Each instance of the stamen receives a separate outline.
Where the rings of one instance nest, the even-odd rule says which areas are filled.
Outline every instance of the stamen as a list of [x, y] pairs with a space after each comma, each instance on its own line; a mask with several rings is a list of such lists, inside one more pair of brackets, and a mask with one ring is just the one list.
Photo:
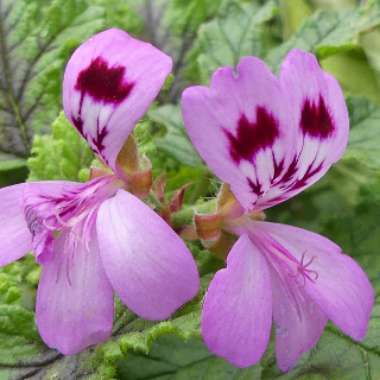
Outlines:
[[[304, 251], [302, 255], [301, 260], [297, 269], [298, 274], [301, 274], [304, 282], [303, 285], [305, 285], [305, 280], [306, 278], [310, 281], [314, 283], [318, 280], [319, 276], [317, 272], [315, 270], [309, 269], [308, 268], [313, 262], [315, 258], [317, 257], [313, 256], [305, 263], [306, 251]], [[314, 278], [311, 277], [313, 276]]]

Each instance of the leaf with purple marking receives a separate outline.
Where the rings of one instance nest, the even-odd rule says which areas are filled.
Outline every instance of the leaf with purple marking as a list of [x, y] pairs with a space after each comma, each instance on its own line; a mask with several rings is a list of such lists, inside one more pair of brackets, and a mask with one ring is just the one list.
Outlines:
[[32, 2], [25, 0], [14, 1], [8, 0], [1, 0], [0, 6], [0, 150], [22, 157], [27, 156], [30, 151], [32, 138], [35, 131], [44, 132], [58, 114], [60, 107], [60, 78], [62, 74], [64, 63], [73, 47], [102, 27], [104, 13], [102, 7], [90, 6], [88, 0], [67, 0], [63, 8], [60, 1], [46, 2], [42, 1]]

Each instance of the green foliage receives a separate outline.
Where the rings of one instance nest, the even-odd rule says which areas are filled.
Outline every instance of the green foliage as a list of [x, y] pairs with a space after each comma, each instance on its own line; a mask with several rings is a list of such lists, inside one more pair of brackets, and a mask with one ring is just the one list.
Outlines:
[[42, 179], [59, 180], [70, 180], [79, 181], [87, 179], [88, 168], [93, 159], [93, 155], [83, 138], [81, 138], [75, 129], [62, 112], [52, 125], [52, 135], [36, 135], [33, 142], [32, 151], [32, 155], [28, 160], [28, 164], [30, 171], [29, 180], [38, 180]]
[[349, 146], [345, 156], [346, 160], [352, 158], [364, 163], [367, 166], [375, 170], [380, 170], [380, 159], [379, 150], [380, 138], [379, 134], [380, 124], [380, 107], [373, 104], [363, 97], [358, 99], [349, 99], [349, 106], [351, 110], [351, 129]]
[[178, 107], [169, 104], [151, 110], [149, 113], [150, 120], [165, 127], [165, 132], [163, 136], [155, 140], [156, 146], [167, 154], [173, 157], [180, 163], [189, 166], [197, 166], [201, 165], [201, 160], [188, 139], [184, 128], [180, 111]]
[[[358, 7], [354, 0], [280, 0], [276, 1], [244, 0], [124, 0], [53, 0], [0, 0], [0, 67], [5, 75], [0, 75], [0, 153], [0, 171], [0, 185], [10, 182], [9, 178], [1, 180], [13, 170], [25, 170], [25, 157], [31, 148], [32, 155], [27, 160], [31, 180], [86, 180], [93, 155], [60, 110], [61, 78], [65, 62], [73, 49], [85, 38], [104, 27], [118, 26], [153, 43], [175, 57], [173, 75], [155, 104], [134, 131], [140, 150], [152, 160], [154, 178], [165, 174], [167, 198], [182, 186], [188, 185], [182, 211], [173, 217], [175, 225], [181, 219], [191, 221], [194, 209], [211, 208], [204, 201], [215, 195], [220, 185], [203, 164], [184, 131], [177, 99], [186, 83], [208, 83], [212, 72], [221, 65], [235, 65], [243, 55], [260, 55], [276, 70], [289, 50], [296, 47], [315, 53], [324, 68], [334, 74], [341, 83], [347, 96], [351, 122], [350, 140], [345, 156], [319, 183], [293, 199], [266, 212], [268, 220], [302, 226], [327, 236], [336, 242], [366, 270], [377, 292], [376, 304], [366, 341], [358, 343], [343, 335], [331, 323], [316, 348], [304, 356], [295, 369], [286, 374], [281, 374], [276, 365], [272, 340], [265, 356], [258, 365], [245, 369], [238, 369], [211, 354], [201, 341], [199, 326], [203, 295], [215, 271], [223, 266], [223, 262], [215, 258], [196, 241], [188, 244], [197, 262], [202, 279], [202, 289], [199, 295], [167, 321], [157, 323], [140, 320], [117, 301], [113, 337], [103, 344], [71, 357], [63, 357], [43, 345], [34, 324], [35, 289], [38, 282], [39, 269], [31, 256], [0, 270], [0, 380], [31, 377], [48, 380], [80, 378], [98, 380], [106, 379], [151, 380], [223, 379], [255, 380], [292, 379], [298, 380], [343, 379], [377, 379], [380, 374], [380, 262], [378, 251], [380, 244], [380, 120], [379, 55], [380, 1], [371, 0]], [[33, 132], [37, 132], [31, 144]]]
[[336, 11], [318, 11], [304, 22], [301, 28], [285, 42], [278, 47], [272, 50], [268, 55], [268, 61], [273, 67], [277, 68], [288, 51], [293, 48], [298, 48], [315, 53], [320, 59], [342, 52], [348, 51], [358, 46], [358, 41], [360, 33], [368, 30], [380, 24], [380, 4], [372, 0], [368, 5], [360, 8]]
[[233, 66], [237, 64], [240, 57], [247, 55], [263, 56], [265, 49], [265, 41], [263, 37], [265, 31], [263, 24], [272, 19], [275, 14], [277, 9], [274, 2], [270, 1], [265, 3], [263, 7], [257, 6], [254, 2], [245, 4], [235, 1], [228, 2], [221, 13], [220, 17], [202, 25], [199, 29], [195, 48], [198, 54], [197, 61], [202, 82], [208, 82], [211, 74], [217, 67], [229, 65]]
[[[43, 354], [44, 348], [40, 340], [34, 323], [33, 302], [36, 282], [38, 278], [38, 269], [34, 263], [34, 259], [28, 255], [22, 262], [12, 264], [4, 268], [0, 269], [0, 380], [13, 378], [16, 374], [27, 373], [31, 370], [28, 363]], [[23, 366], [19, 365], [23, 362]]]
[[22, 156], [26, 156], [30, 150], [33, 132], [44, 130], [59, 113], [60, 105], [60, 83], [64, 63], [75, 46], [101, 28], [103, 24], [103, 9], [95, 6], [88, 6], [88, 2], [84, 0], [67, 0], [63, 7], [61, 1], [55, 0], [50, 2], [22, 0], [18, 1], [2, 0], [0, 10], [1, 27], [0, 32], [0, 65], [2, 74], [2, 83], [0, 91], [0, 150]]

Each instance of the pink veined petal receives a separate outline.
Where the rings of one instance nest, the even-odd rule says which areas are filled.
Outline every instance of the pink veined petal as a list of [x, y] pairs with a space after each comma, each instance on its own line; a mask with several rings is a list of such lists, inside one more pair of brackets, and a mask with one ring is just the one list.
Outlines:
[[333, 163], [341, 157], [347, 144], [349, 124], [348, 113], [340, 86], [332, 76], [324, 72], [313, 55], [295, 49], [289, 53], [282, 66], [279, 80], [272, 74], [262, 61], [253, 57], [246, 57], [241, 60], [234, 73], [231, 68], [219, 68], [213, 75], [210, 88], [201, 86], [191, 87], [184, 91], [182, 98], [182, 110], [186, 128], [193, 143], [206, 163], [221, 180], [228, 183], [241, 204], [247, 209], [265, 209], [289, 199], [314, 183], [324, 175]]
[[19, 184], [0, 189], [0, 220], [1, 226], [0, 237], [1, 241], [0, 260], [0, 266], [6, 265], [22, 257], [32, 249], [32, 235], [30, 231], [30, 221], [26, 219], [25, 199], [31, 191], [38, 189], [43, 189], [46, 191], [53, 191], [61, 186], [62, 182], [39, 182]]
[[217, 70], [213, 75], [210, 88], [202, 86], [190, 87], [185, 90], [182, 96], [181, 106], [186, 129], [194, 145], [204, 160], [210, 168], [221, 180], [230, 184], [233, 192], [246, 209], [252, 209], [260, 198], [271, 188], [271, 184], [279, 175], [282, 167], [289, 164], [288, 159], [288, 152], [292, 150], [293, 132], [291, 123], [290, 110], [285, 96], [282, 92], [279, 81], [270, 71], [264, 62], [254, 57], [246, 57], [241, 59], [235, 71], [230, 67], [224, 67]]
[[348, 141], [349, 125], [349, 119], [343, 93], [337, 81], [330, 75], [322, 70], [315, 56], [294, 48], [286, 57], [281, 67], [280, 78], [283, 93], [289, 101], [289, 105], [293, 118], [293, 127], [295, 134], [295, 138], [292, 144], [297, 150], [291, 153], [290, 165], [284, 165], [282, 173], [274, 184], [272, 190], [266, 194], [258, 204], [264, 208], [269, 207], [292, 197], [319, 180], [337, 160], [339, 160], [345, 150]]
[[23, 215], [32, 239], [30, 250], [31, 250], [40, 264], [45, 258], [51, 254], [53, 238], [52, 231], [48, 229], [45, 224], [48, 216], [56, 214], [54, 208], [58, 207], [55, 200], [65, 197], [65, 194], [76, 190], [84, 185], [69, 181], [43, 181], [39, 182], [30, 182], [24, 184], [23, 201]]
[[288, 371], [295, 365], [302, 355], [314, 347], [318, 342], [327, 322], [327, 317], [320, 308], [304, 291], [302, 281], [301, 285], [294, 276], [290, 275], [278, 260], [273, 259], [271, 262], [271, 275], [273, 294], [273, 316], [276, 327], [276, 336], [275, 343], [277, 362], [279, 368], [283, 371]]
[[82, 234], [82, 225], [78, 225], [73, 229], [67, 229], [62, 231], [60, 236], [54, 241], [53, 254], [42, 263], [42, 272], [38, 288], [36, 307], [36, 318], [39, 331], [42, 338], [49, 347], [55, 348], [65, 355], [75, 354], [89, 346], [106, 340], [111, 335], [113, 319], [113, 291], [103, 269], [96, 242], [96, 236], [94, 231], [88, 247], [84, 244]]
[[[306, 276], [303, 281], [304, 291], [342, 331], [356, 340], [361, 340], [365, 337], [374, 301], [374, 291], [365, 273], [352, 258], [342, 253], [340, 247], [322, 236], [299, 228], [281, 224], [262, 222], [255, 222], [253, 229], [255, 235], [268, 234], [281, 247], [291, 254], [299, 263], [303, 263], [303, 268], [299, 267]], [[299, 277], [303, 277], [300, 272]]]
[[93, 151], [103, 159], [112, 169], [116, 170], [116, 158], [126, 139], [138, 120], [142, 117], [160, 90], [172, 67], [172, 61], [170, 57], [151, 45], [133, 38], [123, 31], [118, 29], [109, 29], [94, 36], [80, 46], [73, 54], [66, 67], [63, 84], [63, 103], [66, 116], [88, 142]]
[[276, 326], [276, 339], [275, 343], [276, 349], [276, 355], [278, 367], [283, 371], [287, 371], [294, 367], [297, 362], [303, 354], [307, 352], [315, 346], [320, 338], [327, 322], [327, 317], [320, 308], [303, 290], [294, 279], [288, 279], [283, 282], [277, 273], [272, 273], [273, 299], [273, 316]]
[[232, 248], [227, 259], [227, 268], [217, 272], [210, 284], [204, 300], [201, 328], [204, 341], [211, 352], [226, 359], [236, 366], [241, 367], [247, 367], [258, 362], [265, 351], [270, 337], [272, 318], [272, 295], [270, 275], [268, 265], [264, 256], [246, 235], [242, 235]]
[[19, 184], [10, 187], [6, 187], [0, 190], [0, 222], [1, 226], [0, 233], [1, 246], [0, 253], [0, 266], [6, 265], [24, 256], [32, 247], [32, 237], [27, 225], [24, 214], [23, 199], [25, 184]]
[[133, 195], [123, 190], [119, 190], [115, 196], [105, 201], [99, 209], [97, 224], [98, 238], [102, 260], [109, 280], [116, 292], [127, 306], [138, 315], [149, 320], [161, 320], [167, 318], [177, 309], [196, 295], [199, 287], [199, 278], [196, 266], [191, 254], [183, 242], [175, 233], [154, 211]]

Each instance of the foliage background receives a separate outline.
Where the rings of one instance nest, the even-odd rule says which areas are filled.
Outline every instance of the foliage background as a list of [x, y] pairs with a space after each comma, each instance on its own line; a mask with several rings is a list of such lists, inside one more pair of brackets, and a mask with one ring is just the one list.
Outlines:
[[[347, 0], [84, 0], [0, 0], [0, 186], [35, 179], [61, 179], [86, 180], [93, 157], [60, 112], [61, 80], [65, 62], [76, 46], [97, 31], [116, 26], [153, 43], [175, 58], [173, 75], [157, 101], [137, 127], [136, 133], [141, 149], [152, 159], [155, 177], [165, 172], [167, 179], [167, 196], [185, 184], [189, 184], [182, 217], [216, 193], [219, 183], [206, 169], [186, 138], [178, 107], [178, 100], [182, 89], [190, 83], [207, 83], [211, 72], [218, 66], [236, 64], [242, 55], [261, 56], [276, 71], [287, 50], [298, 47], [315, 53], [323, 67], [339, 79], [345, 91], [351, 115], [351, 131], [349, 147], [344, 157], [316, 186], [268, 213], [268, 219], [298, 225], [326, 235], [337, 242], [365, 268], [377, 291], [377, 301], [380, 301], [380, 84], [380, 0], [359, 1]], [[307, 354], [290, 373], [282, 374], [276, 367], [272, 343], [260, 364], [241, 371], [210, 354], [199, 338], [199, 317], [202, 295], [179, 311], [171, 320], [156, 324], [139, 319], [117, 302], [113, 339], [73, 357], [65, 357], [43, 346], [34, 324], [34, 300], [39, 271], [31, 256], [0, 270], [0, 379], [86, 379], [171, 380], [201, 379], [208, 380], [260, 380], [283, 379], [314, 380], [330, 379], [343, 380], [380, 379], [380, 302], [375, 306], [367, 339], [359, 344], [342, 335], [333, 325], [329, 325], [317, 347]], [[196, 243], [189, 245], [198, 262], [204, 291], [216, 269], [224, 265]]]

